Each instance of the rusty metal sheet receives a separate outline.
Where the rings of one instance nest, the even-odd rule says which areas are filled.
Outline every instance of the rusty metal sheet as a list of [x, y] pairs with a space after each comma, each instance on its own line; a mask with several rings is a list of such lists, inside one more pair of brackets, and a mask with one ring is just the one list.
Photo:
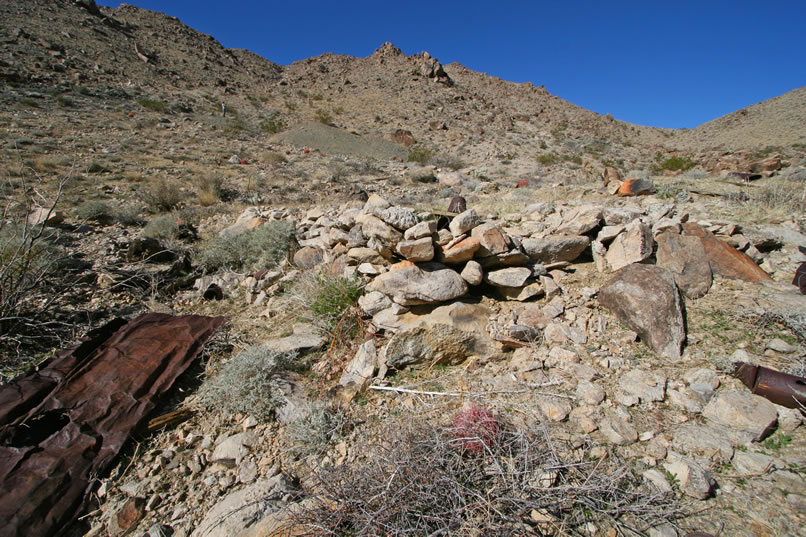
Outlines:
[[806, 378], [788, 374], [778, 371], [744, 362], [736, 362], [734, 366], [734, 376], [741, 380], [754, 394], [762, 396], [774, 403], [790, 408], [796, 408], [806, 405]]
[[189, 366], [209, 339], [227, 319], [222, 317], [183, 316], [149, 313], [128, 322], [118, 319], [88, 334], [81, 342], [57, 354], [36, 371], [0, 387], [0, 536], [51, 536], [63, 531], [79, 512], [91, 487], [90, 476], [101, 474], [114, 459], [134, 429], [143, 423], [160, 398]]

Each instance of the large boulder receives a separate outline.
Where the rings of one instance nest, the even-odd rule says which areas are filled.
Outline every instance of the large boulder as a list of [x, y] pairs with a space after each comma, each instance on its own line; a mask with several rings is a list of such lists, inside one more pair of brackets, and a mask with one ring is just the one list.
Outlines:
[[683, 344], [686, 336], [683, 314], [683, 303], [672, 273], [664, 268], [650, 265], [632, 264], [619, 270], [607, 284], [600, 289], [598, 297], [601, 305], [613, 313], [618, 319], [640, 335], [643, 342], [653, 351], [665, 357], [675, 360], [680, 358]]
[[408, 260], [415, 262], [421, 262], [430, 261], [434, 258], [435, 252], [433, 242], [430, 236], [419, 239], [408, 241], [402, 241], [397, 244], [396, 248], [397, 252]]
[[702, 244], [713, 272], [725, 278], [742, 280], [751, 282], [768, 281], [773, 279], [763, 270], [746, 254], [737, 250], [728, 244], [716, 238], [712, 233], [696, 223], [684, 223], [683, 228], [686, 235], [698, 237]]
[[346, 366], [339, 382], [344, 389], [346, 400], [351, 400], [358, 393], [364, 390], [368, 384], [378, 366], [377, 351], [374, 340], [370, 339], [361, 345], [353, 358]]
[[527, 281], [532, 275], [532, 271], [525, 267], [513, 267], [489, 271], [484, 278], [486, 282], [497, 287], [521, 287], [525, 285]]
[[680, 235], [676, 233], [667, 232], [658, 235], [657, 240], [656, 264], [673, 272], [676, 283], [688, 298], [699, 298], [705, 295], [711, 287], [712, 281], [711, 267], [701, 241], [698, 237]]
[[479, 240], [473, 237], [468, 237], [448, 248], [441, 249], [438, 260], [448, 264], [459, 264], [472, 259], [475, 253], [480, 247]]
[[558, 227], [557, 232], [562, 234], [577, 235], [583, 235], [599, 227], [603, 217], [603, 211], [601, 207], [589, 205], [574, 208], [563, 216], [562, 224]]
[[382, 210], [378, 211], [377, 215], [386, 223], [393, 226], [399, 230], [404, 231], [412, 227], [418, 223], [418, 219], [416, 214], [413, 209], [403, 207], [393, 206]]
[[620, 186], [617, 192], [618, 196], [634, 196], [652, 194], [655, 190], [655, 186], [653, 182], [647, 179], [637, 178], [627, 178]]
[[305, 246], [295, 252], [293, 259], [296, 266], [305, 269], [311, 268], [321, 263], [324, 258], [324, 252], [322, 249], [309, 246]]
[[[269, 499], [275, 497], [280, 497], [291, 492], [293, 487], [283, 474], [279, 473], [272, 477], [259, 479], [252, 484], [229, 494], [210, 509], [191, 535], [191, 537], [219, 537], [240, 535], [253, 523], [262, 519], [283, 508], [282, 502]], [[236, 512], [239, 516], [231, 516]]]
[[569, 262], [573, 261], [581, 255], [590, 244], [590, 240], [587, 236], [565, 235], [559, 235], [539, 238], [527, 238], [522, 241], [522, 248], [531, 261], [544, 264], [548, 264], [565, 261]]
[[388, 245], [393, 245], [400, 241], [403, 237], [402, 233], [376, 216], [370, 215], [363, 215], [356, 219], [361, 225], [363, 235], [368, 238], [375, 238]]
[[412, 263], [404, 261], [393, 266], [390, 271], [377, 277], [367, 287], [367, 291], [379, 291], [390, 297], [394, 302], [406, 306], [410, 305], [431, 304], [449, 301], [466, 294], [468, 289], [467, 284], [456, 271], [435, 263], [427, 263], [419, 266]]

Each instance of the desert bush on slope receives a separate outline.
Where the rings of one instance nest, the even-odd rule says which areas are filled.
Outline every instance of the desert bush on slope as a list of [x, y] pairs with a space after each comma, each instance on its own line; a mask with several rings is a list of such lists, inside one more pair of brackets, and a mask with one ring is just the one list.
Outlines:
[[205, 248], [200, 251], [198, 258], [198, 264], [210, 273], [223, 268], [236, 271], [248, 271], [273, 267], [288, 255], [295, 231], [293, 224], [283, 221], [277, 221], [268, 223], [255, 229], [244, 232], [234, 236], [217, 236], [208, 243]]
[[277, 375], [293, 367], [296, 357], [295, 353], [279, 353], [266, 346], [253, 346], [240, 353], [223, 365], [215, 375], [205, 380], [199, 391], [198, 401], [200, 405], [208, 409], [231, 414], [237, 412], [248, 414], [261, 421], [269, 421], [273, 419], [276, 408], [282, 403], [282, 395]]
[[[53, 337], [58, 323], [50, 317], [50, 312], [68, 296], [66, 283], [70, 272], [63, 270], [66, 260], [66, 253], [54, 242], [58, 235], [53, 229], [29, 222], [28, 216], [37, 206], [35, 197], [39, 193], [22, 178], [19, 197], [12, 195], [13, 190], [6, 183], [0, 190], [4, 197], [0, 219], [0, 360], [4, 369], [25, 365], [18, 361], [20, 354], [25, 348]], [[62, 190], [60, 186], [49, 206], [44, 208], [44, 221], [54, 214]]]

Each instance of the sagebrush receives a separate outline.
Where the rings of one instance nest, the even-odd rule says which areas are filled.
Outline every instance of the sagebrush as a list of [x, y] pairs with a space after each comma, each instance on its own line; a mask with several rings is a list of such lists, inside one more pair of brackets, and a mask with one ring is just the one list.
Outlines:
[[251, 347], [238, 354], [222, 366], [216, 374], [203, 382], [198, 394], [198, 403], [205, 408], [230, 414], [237, 412], [248, 414], [263, 422], [274, 419], [276, 409], [283, 402], [283, 396], [278, 375], [284, 371], [292, 368], [297, 358], [296, 353], [278, 353], [266, 345]]
[[295, 234], [295, 229], [292, 223], [285, 221], [273, 221], [254, 229], [243, 232], [234, 236], [217, 236], [213, 239], [199, 252], [198, 262], [208, 273], [224, 268], [235, 271], [250, 271], [266, 268], [272, 268], [289, 255]]

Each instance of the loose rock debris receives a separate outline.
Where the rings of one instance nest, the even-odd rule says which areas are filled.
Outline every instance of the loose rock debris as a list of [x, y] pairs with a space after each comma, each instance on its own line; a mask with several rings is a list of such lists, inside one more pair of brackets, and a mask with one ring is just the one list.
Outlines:
[[0, 534], [11, 536], [33, 535], [46, 536], [55, 534], [76, 516], [90, 487], [90, 476], [102, 473], [120, 451], [133, 430], [143, 423], [161, 395], [165, 394], [196, 357], [213, 334], [227, 319], [223, 317], [183, 316], [149, 313], [128, 322], [116, 319], [89, 334], [78, 344], [57, 354], [39, 371], [23, 376], [0, 388]]

